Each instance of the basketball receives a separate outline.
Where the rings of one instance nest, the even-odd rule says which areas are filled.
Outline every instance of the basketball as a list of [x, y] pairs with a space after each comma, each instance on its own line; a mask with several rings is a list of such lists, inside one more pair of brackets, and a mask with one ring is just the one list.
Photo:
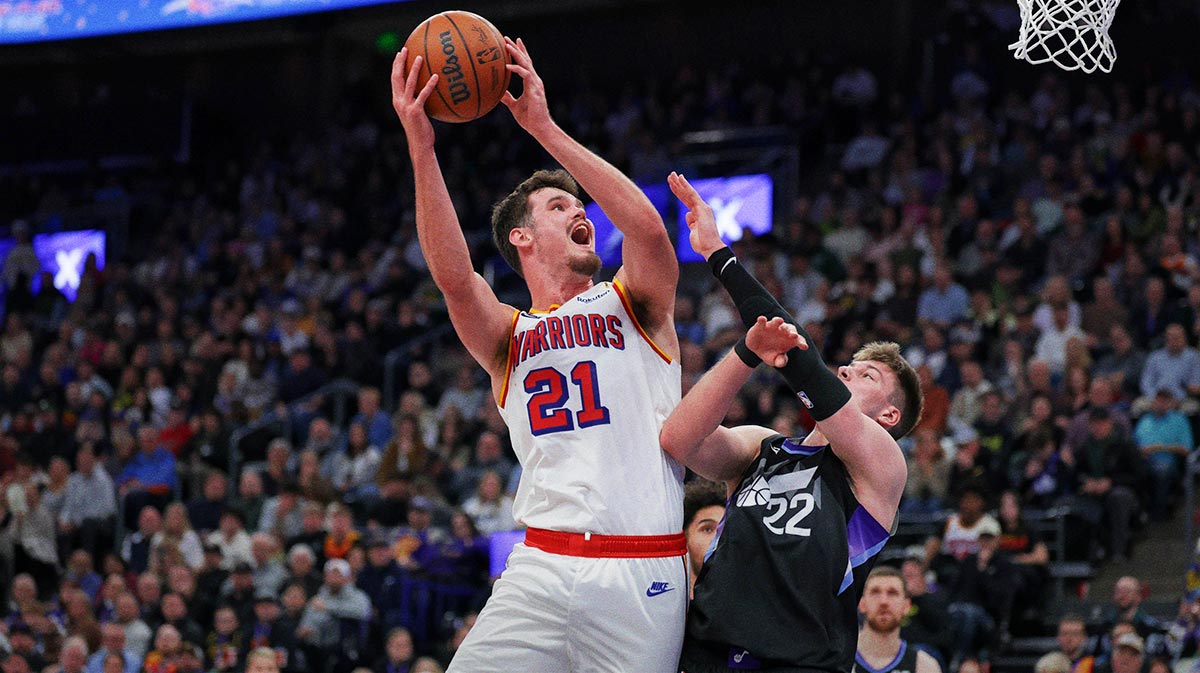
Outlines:
[[509, 84], [510, 74], [506, 67], [511, 61], [501, 33], [486, 19], [470, 12], [454, 10], [440, 13], [422, 22], [405, 41], [408, 52], [406, 70], [417, 55], [425, 57], [417, 87], [418, 92], [435, 72], [439, 75], [439, 81], [426, 103], [426, 112], [436, 120], [458, 123], [474, 120], [488, 113], [498, 104]]

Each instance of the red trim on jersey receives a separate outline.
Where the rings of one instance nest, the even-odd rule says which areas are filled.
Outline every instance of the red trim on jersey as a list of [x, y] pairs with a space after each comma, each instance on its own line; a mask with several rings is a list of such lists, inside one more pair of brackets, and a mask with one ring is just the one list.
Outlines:
[[508, 342], [508, 351], [506, 361], [506, 367], [501, 394], [498, 405], [502, 409], [504, 408], [507, 396], [511, 374], [515, 366], [515, 360], [517, 355], [513, 346], [513, 340], [515, 336], [515, 329], [520, 315], [519, 311], [514, 310], [510, 328], [510, 332]]
[[525, 544], [553, 554], [592, 558], [654, 558], [686, 555], [686, 541], [682, 532], [668, 535], [638, 536], [603, 535], [561, 532], [534, 528], [526, 530]]
[[629, 300], [626, 295], [625, 291], [620, 282], [614, 279], [613, 285], [622, 304], [632, 321], [639, 334], [662, 359], [669, 364], [672, 362], [672, 358], [655, 344], [654, 342], [640, 324]]

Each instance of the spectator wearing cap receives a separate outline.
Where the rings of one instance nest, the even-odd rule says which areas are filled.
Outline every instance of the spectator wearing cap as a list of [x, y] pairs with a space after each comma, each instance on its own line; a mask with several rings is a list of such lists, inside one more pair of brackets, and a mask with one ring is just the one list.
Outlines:
[[[282, 670], [288, 670], [292, 668], [295, 657], [293, 653], [296, 647], [295, 636], [296, 624], [283, 614], [282, 607], [274, 592], [259, 590], [255, 595], [252, 619], [247, 621], [242, 641], [251, 649], [268, 648], [272, 655], [272, 661], [277, 663]], [[247, 660], [248, 668], [252, 663], [252, 653]]]
[[366, 621], [371, 617], [371, 603], [367, 595], [352, 584], [352, 573], [350, 565], [345, 559], [334, 558], [326, 561], [324, 568], [324, 582], [315, 596], [308, 602], [302, 619], [296, 632], [297, 636], [327, 651], [337, 644], [340, 632], [340, 620]]
[[75, 471], [68, 477], [65, 500], [58, 521], [59, 531], [66, 536], [68, 544], [73, 548], [83, 548], [97, 558], [101, 550], [111, 549], [114, 543], [117, 508], [116, 495], [112, 480], [102, 466], [98, 465], [93, 447], [90, 443], [85, 443], [77, 452], [75, 458]]
[[991, 461], [993, 457], [981, 450], [978, 433], [972, 426], [956, 421], [951, 424], [952, 433], [951, 437], [955, 450], [951, 463], [948, 485], [948, 491], [951, 498], [956, 498], [967, 489], [972, 489], [980, 493], [985, 499], [989, 499], [1002, 485], [1001, 480], [1002, 474], [993, 469]]
[[228, 496], [227, 479], [224, 473], [213, 471], [204, 478], [201, 496], [191, 499], [187, 504], [187, 513], [192, 525], [200, 534], [205, 535], [218, 528], [222, 514], [228, 506]]
[[978, 658], [980, 650], [990, 645], [989, 636], [1003, 638], [1009, 635], [1008, 625], [1014, 598], [1014, 572], [1006, 553], [999, 550], [1000, 524], [989, 516], [980, 520], [975, 529], [977, 536], [977, 550], [959, 560], [948, 585], [948, 605], [955, 645], [952, 657], [951, 670], [958, 668], [954, 662], [969, 658]]
[[1156, 394], [1150, 410], [1139, 419], [1134, 430], [1133, 437], [1146, 462], [1150, 479], [1150, 515], [1159, 522], [1167, 518], [1170, 497], [1181, 481], [1185, 461], [1195, 443], [1190, 423], [1186, 416], [1176, 409], [1176, 400], [1168, 389], [1160, 389]]
[[88, 658], [85, 669], [87, 673], [104, 673], [104, 661], [108, 655], [113, 654], [121, 658], [124, 673], [140, 673], [142, 665], [142, 659], [134, 652], [125, 647], [125, 630], [115, 623], [108, 623], [101, 626], [101, 647]]
[[1166, 326], [1164, 334], [1165, 345], [1149, 353], [1140, 380], [1141, 397], [1134, 401], [1133, 416], [1139, 416], [1150, 408], [1154, 396], [1161, 390], [1168, 390], [1185, 414], [1193, 414], [1200, 410], [1200, 405], [1194, 397], [1200, 395], [1200, 352], [1188, 345], [1186, 332], [1181, 324], [1173, 323]]
[[415, 496], [410, 501], [408, 510], [407, 525], [399, 528], [396, 545], [397, 561], [405, 569], [414, 572], [422, 571], [436, 555], [438, 545], [447, 538], [445, 531], [432, 525], [434, 505], [430, 499], [424, 496]]
[[256, 589], [253, 564], [245, 562], [239, 562], [232, 569], [228, 578], [220, 590], [220, 604], [232, 608], [236, 613], [240, 623], [244, 623], [251, 618]]
[[124, 499], [124, 505], [127, 516], [126, 526], [134, 528], [137, 522], [133, 518], [144, 506], [149, 505], [161, 510], [169, 501], [179, 486], [175, 457], [158, 443], [156, 429], [144, 424], [137, 432], [139, 450], [117, 478], [120, 493]]
[[1135, 633], [1126, 633], [1116, 638], [1111, 659], [1111, 673], [1141, 673], [1145, 657], [1145, 642], [1143, 638]]
[[1142, 458], [1130, 438], [1119, 430], [1107, 409], [1099, 408], [1090, 411], [1088, 437], [1077, 451], [1065, 450], [1060, 454], [1067, 466], [1073, 468], [1076, 481], [1074, 504], [1094, 528], [1105, 522], [1102, 531], [1107, 553], [1118, 559], [1124, 559], [1129, 551], [1131, 525], [1138, 506], [1137, 491], [1143, 472]]
[[240, 512], [231, 508], [226, 508], [221, 513], [218, 529], [206, 535], [205, 541], [220, 547], [222, 556], [222, 566], [227, 569], [231, 569], [239, 563], [252, 563], [253, 559], [251, 551], [250, 538], [245, 530]]
[[326, 372], [314, 362], [313, 353], [306, 347], [293, 349], [288, 356], [286, 368], [281, 372], [278, 394], [280, 400], [286, 404], [290, 404], [321, 387], [329, 380]]
[[379, 621], [386, 619], [385, 611], [392, 605], [398, 585], [405, 573], [395, 561], [394, 541], [391, 535], [382, 530], [376, 530], [368, 540], [365, 565], [356, 577], [356, 586], [372, 599], [374, 606], [379, 612], [376, 616]]

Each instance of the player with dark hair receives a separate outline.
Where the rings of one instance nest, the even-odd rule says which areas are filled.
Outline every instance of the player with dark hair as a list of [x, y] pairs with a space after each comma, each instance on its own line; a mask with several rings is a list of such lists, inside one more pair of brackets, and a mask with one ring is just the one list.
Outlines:
[[[501, 303], [488, 283], [472, 269], [470, 255], [434, 150], [434, 131], [423, 105], [438, 81], [436, 75], [418, 92], [419, 56], [405, 73], [405, 50], [396, 57], [392, 73], [393, 104], [405, 130], [416, 183], [416, 224], [420, 246], [461, 341], [491, 378], [491, 391], [510, 432], [513, 447], [524, 469], [514, 501], [514, 518], [527, 527], [525, 543], [516, 546], [484, 609], [452, 661], [450, 671], [670, 671], [677, 663], [687, 602], [686, 546], [682, 532], [683, 466], [660, 450], [658, 430], [681, 396], [679, 348], [672, 317], [679, 271], [670, 237], [658, 212], [631, 180], [569, 136], [550, 116], [543, 85], [522, 42], [505, 41], [513, 62], [508, 68], [523, 79], [523, 95], [501, 99], [517, 121], [566, 171], [538, 171], [498, 204], [493, 212], [493, 230], [500, 252], [528, 284], [533, 306], [525, 311]], [[592, 282], [601, 265], [576, 181], [598, 202], [624, 236], [623, 265], [611, 283]]]
[[703, 563], [705, 554], [717, 532], [719, 524], [724, 515], [726, 503], [726, 495], [724, 485], [701, 479], [685, 485], [683, 510], [684, 514], [684, 523], [683, 528], [688, 548], [689, 578], [692, 586]]
[[[922, 398], [917, 376], [893, 343], [870, 343], [857, 352], [851, 363], [831, 373], [803, 330], [738, 261], [720, 239], [712, 210], [682, 176], [672, 174], [667, 181], [686, 207], [692, 247], [704, 256], [731, 297], [749, 330], [743, 340], [690, 390], [664, 425], [660, 436], [664, 449], [705, 478], [725, 483], [731, 496], [724, 521], [696, 581], [680, 666], [689, 673], [709, 673], [736, 670], [816, 670], [848, 672], [853, 663], [857, 637], [857, 605], [863, 582], [893, 528], [906, 479], [906, 465], [896, 440], [911, 430], [921, 416]], [[817, 423], [806, 438], [791, 438], [759, 426], [720, 427], [735, 396], [760, 361], [775, 365]]]
[[905, 618], [911, 606], [904, 579], [899, 571], [889, 565], [875, 568], [868, 574], [858, 608], [865, 619], [859, 633], [853, 673], [941, 673], [941, 668], [931, 655], [914, 647], [910, 648], [907, 642], [900, 638], [901, 621]]

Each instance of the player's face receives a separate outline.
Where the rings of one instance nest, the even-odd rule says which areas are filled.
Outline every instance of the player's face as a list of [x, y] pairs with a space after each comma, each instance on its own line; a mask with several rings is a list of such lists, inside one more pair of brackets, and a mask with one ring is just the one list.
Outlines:
[[898, 383], [895, 373], [888, 367], [880, 362], [867, 360], [853, 362], [838, 369], [838, 374], [859, 404], [863, 411], [876, 420], [890, 420], [889, 427], [899, 421], [899, 410], [888, 400]]
[[885, 576], [869, 579], [865, 587], [859, 606], [860, 611], [864, 614], [867, 626], [876, 632], [887, 633], [899, 628], [901, 621], [911, 606], [910, 600], [905, 596], [903, 581], [900, 577]]
[[690, 566], [693, 574], [698, 573], [704, 562], [704, 556], [716, 533], [718, 524], [724, 514], [724, 508], [716, 505], [710, 505], [699, 510], [684, 532], [687, 543]]
[[531, 231], [537, 258], [548, 264], [556, 265], [565, 261], [572, 271], [584, 275], [592, 276], [600, 270], [602, 263], [594, 248], [594, 226], [587, 218], [583, 203], [578, 198], [560, 189], [549, 187], [538, 190], [528, 197], [532, 222]]

